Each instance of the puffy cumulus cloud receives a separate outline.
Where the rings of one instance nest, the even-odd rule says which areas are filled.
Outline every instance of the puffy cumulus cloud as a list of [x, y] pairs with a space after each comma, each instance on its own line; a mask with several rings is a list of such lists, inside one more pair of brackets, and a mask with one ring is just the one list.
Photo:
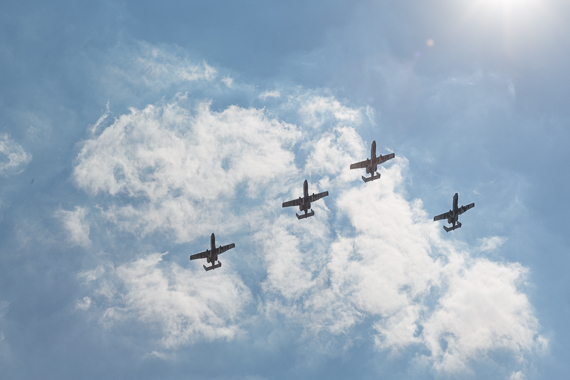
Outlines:
[[158, 340], [163, 349], [173, 349], [181, 345], [200, 339], [232, 339], [239, 330], [239, 319], [245, 307], [253, 301], [249, 290], [235, 273], [226, 271], [202, 272], [182, 268], [176, 264], [163, 262], [163, 257], [166, 253], [147, 254], [135, 260], [115, 267], [111, 263], [79, 275], [85, 284], [94, 286], [93, 295], [77, 302], [76, 309], [98, 316], [102, 324], [111, 327], [121, 323], [142, 322], [157, 331]]
[[267, 275], [262, 284], [264, 298], [261, 309], [270, 320], [279, 315], [286, 316], [290, 322], [301, 324], [312, 334], [327, 332], [337, 335], [348, 332], [349, 328], [362, 320], [363, 313], [355, 308], [348, 298], [342, 296], [342, 289], [332, 285], [328, 286], [330, 274], [327, 268], [330, 264], [331, 256], [327, 249], [333, 239], [329, 232], [326, 209], [314, 205], [316, 215], [312, 219], [311, 229], [301, 223], [292, 215], [281, 216], [254, 235], [254, 239], [259, 246]]
[[88, 212], [86, 208], [76, 206], [73, 211], [59, 210], [54, 215], [61, 220], [68, 234], [68, 242], [72, 245], [87, 247], [92, 243], [89, 237], [90, 229], [90, 225], [85, 219]]
[[290, 147], [302, 136], [295, 126], [269, 117], [264, 110], [248, 109], [232, 106], [221, 112], [212, 111], [207, 101], [192, 107], [184, 107], [184, 97], [179, 97], [171, 103], [157, 106], [151, 105], [142, 110], [132, 109], [130, 113], [119, 118], [99, 135], [85, 142], [74, 169], [74, 178], [78, 186], [93, 194], [102, 192], [112, 196], [120, 195], [130, 198], [127, 204], [112, 205], [104, 211], [105, 215], [126, 230], [144, 235], [157, 230], [173, 233], [178, 242], [185, 241], [206, 233], [222, 223], [232, 231], [244, 220], [232, 214], [230, 202], [243, 185], [246, 196], [253, 200], [261, 191], [273, 194], [281, 191], [279, 178], [288, 178], [297, 172]]
[[6, 134], [0, 134], [0, 174], [5, 176], [18, 174], [22, 172], [27, 164], [32, 160], [32, 155], [25, 152], [22, 146], [14, 141]]
[[174, 46], [159, 46], [141, 42], [134, 45], [119, 45], [109, 53], [112, 60], [108, 65], [107, 80], [123, 80], [133, 85], [142, 85], [154, 89], [163, 89], [186, 82], [191, 82], [200, 80], [211, 81], [216, 77], [217, 71], [205, 62], [197, 63], [189, 58], [183, 50]]
[[495, 350], [506, 350], [515, 354], [518, 359], [523, 360], [525, 353], [545, 349], [546, 340], [537, 333], [539, 325], [526, 295], [521, 292], [518, 285], [524, 278], [526, 270], [517, 263], [504, 265], [481, 259], [473, 262], [461, 271], [453, 271], [446, 276], [447, 290], [438, 301], [437, 308], [424, 323], [423, 335], [427, 346], [432, 353], [436, 368], [448, 372], [458, 372], [464, 370], [469, 361], [482, 359]]
[[[346, 331], [367, 314], [387, 315], [396, 314], [409, 304], [410, 300], [429, 291], [429, 284], [437, 282], [440, 263], [429, 256], [430, 245], [425, 236], [436, 235], [435, 226], [414, 224], [414, 220], [425, 216], [420, 203], [410, 206], [402, 197], [394, 192], [394, 187], [401, 182], [400, 166], [394, 166], [384, 171], [382, 186], [360, 186], [341, 191], [336, 197], [337, 218], [341, 216], [348, 217], [353, 227], [362, 233], [357, 236], [335, 234], [335, 227], [327, 217], [326, 205], [313, 204], [317, 213], [309, 229], [300, 225], [296, 219], [282, 218], [268, 225], [267, 230], [259, 232], [259, 241], [263, 242], [268, 275], [265, 285], [270, 300], [274, 292], [295, 301], [302, 292], [307, 295], [304, 306], [298, 309], [307, 311], [312, 307], [331, 309], [325, 313], [316, 313], [321, 321], [310, 328], [325, 328], [340, 332]], [[294, 302], [290, 305], [284, 304], [284, 313], [290, 314], [289, 307], [297, 308], [299, 302]], [[301, 316], [298, 320], [316, 320], [312, 317]], [[296, 289], [300, 289], [290, 297], [285, 296]], [[341, 309], [335, 311], [333, 304]], [[402, 236], [410, 236], [405, 241]]]
[[[302, 327], [307, 335], [317, 336], [328, 345], [330, 339], [341, 339], [347, 344], [358, 338], [358, 325], [372, 335], [377, 349], [396, 353], [416, 349], [419, 362], [428, 362], [437, 372], [454, 373], [467, 370], [471, 361], [486, 360], [495, 352], [508, 352], [525, 366], [523, 359], [547, 345], [523, 288], [526, 269], [515, 263], [498, 263], [473, 256], [468, 245], [442, 237], [440, 226], [427, 216], [420, 199], [406, 200], [402, 174], [409, 163], [401, 156], [380, 166], [381, 179], [370, 183], [354, 182], [363, 172], [347, 170], [352, 161], [366, 158], [367, 148], [354, 127], [373, 118], [373, 109], [349, 107], [327, 94], [280, 91], [253, 96], [262, 99], [273, 97], [276, 104], [264, 110], [231, 106], [217, 113], [205, 101], [190, 106], [184, 96], [122, 115], [97, 135], [84, 142], [72, 174], [77, 186], [100, 197], [104, 217], [134, 234], [165, 233], [182, 242], [220, 230], [252, 236], [253, 252], [263, 265], [257, 273], [261, 287], [256, 297], [261, 316], [244, 315], [243, 309], [253, 298], [237, 274], [224, 270], [197, 274], [163, 262], [161, 254], [148, 255], [114, 268], [85, 272], [83, 279], [97, 282], [96, 291], [76, 304], [77, 310], [102, 309], [102, 320], [115, 322], [134, 319], [160, 327], [161, 343], [166, 347], [175, 347], [201, 337], [209, 339], [233, 336], [241, 322], [263, 317]], [[300, 196], [302, 175], [310, 177], [310, 192], [329, 190], [330, 196], [313, 204], [316, 216], [299, 222], [290, 210], [280, 210], [280, 202]], [[497, 237], [484, 241], [480, 249], [493, 249], [504, 242]], [[516, 374], [524, 375], [520, 368], [509, 368]], [[296, 126], [287, 117], [299, 118]]]
[[[340, 126], [324, 135], [311, 129], [311, 133], [301, 132], [299, 127], [279, 120], [268, 111], [231, 106], [220, 112], [211, 111], [209, 101], [189, 106], [185, 96], [179, 96], [169, 103], [149, 106], [141, 110], [131, 109], [130, 113], [121, 116], [96, 135], [103, 122], [99, 120], [91, 138], [84, 142], [76, 161], [73, 177], [78, 187], [99, 198], [103, 204], [98, 206], [103, 216], [125, 230], [142, 235], [152, 232], [162, 232], [174, 235], [179, 243], [223, 229], [238, 232], [253, 230], [257, 239], [272, 243], [271, 249], [281, 249], [303, 231], [293, 215], [275, 215], [284, 196], [298, 197], [302, 190], [300, 172], [295, 163], [294, 146], [303, 140], [310, 142], [301, 148], [312, 151], [304, 172], [313, 171], [331, 175], [337, 172], [336, 164], [347, 166], [352, 154], [361, 154], [361, 139], [353, 128]], [[188, 298], [198, 297], [195, 292], [207, 289], [211, 280], [213, 289], [220, 290], [213, 278], [226, 271], [215, 271], [216, 276], [196, 277], [185, 289], [194, 289], [191, 296], [161, 289], [169, 303], [162, 308], [180, 314], [173, 322], [169, 312], [146, 312], [146, 306], [153, 302], [155, 292], [145, 290], [165, 281], [170, 284], [182, 281], [181, 268], [158, 269], [159, 256], [154, 255], [110, 269], [99, 268], [84, 272], [79, 278], [88, 283], [98, 281], [94, 293], [76, 301], [75, 310], [88, 310], [121, 301], [123, 306], [103, 306], [104, 320], [110, 323], [130, 318], [163, 326], [164, 340], [170, 342], [175, 335], [182, 335], [180, 343], [192, 340], [188, 336], [207, 336], [205, 327], [179, 327], [187, 318]], [[296, 285], [283, 292], [282, 297], [292, 303], [310, 289], [315, 281], [299, 270], [299, 263], [305, 262], [316, 272], [325, 262], [320, 248], [310, 259], [297, 255], [275, 257], [282, 261], [269, 275], [272, 280], [263, 283], [268, 293], [279, 287], [271, 282], [286, 282], [298, 275]], [[275, 235], [260, 227], [272, 225], [274, 219], [294, 229], [293, 233]], [[356, 318], [338, 312], [322, 299], [313, 305], [314, 310], [324, 310], [323, 317], [330, 311], [338, 314], [340, 320]], [[248, 297], [238, 277], [234, 276], [227, 280], [244, 299]], [[320, 220], [330, 213], [325, 202], [314, 205], [318, 215], [314, 220]], [[235, 327], [224, 330], [222, 322], [216, 326], [224, 337], [235, 333]], [[323, 168], [318, 167], [320, 157], [331, 159], [332, 163]], [[324, 190], [319, 183], [310, 183], [310, 191]], [[301, 244], [319, 247], [306, 238]], [[249, 199], [255, 207], [241, 207]], [[342, 322], [330, 329], [342, 329]], [[322, 235], [319, 239], [329, 239], [328, 235]], [[315, 234], [325, 229], [314, 229]]]
[[[541, 350], [548, 343], [539, 333], [540, 327], [522, 287], [526, 271], [520, 264], [504, 264], [473, 257], [463, 244], [442, 239], [439, 226], [430, 220], [420, 200], [407, 201], [401, 191], [403, 171], [407, 165], [407, 159], [397, 158], [391, 166], [381, 169], [382, 180], [350, 188], [339, 188], [335, 203], [336, 215], [315, 203], [317, 213], [309, 229], [294, 219], [281, 217], [265, 226], [256, 236], [268, 275], [264, 282], [264, 310], [268, 315], [281, 314], [313, 333], [346, 334], [367, 319], [371, 319], [377, 349], [397, 352], [413, 347], [426, 347], [430, 353], [424, 357], [438, 371], [449, 373], [468, 370], [470, 362], [485, 359], [494, 352], [508, 351], [524, 365], [524, 357]], [[342, 228], [331, 219], [348, 218], [350, 228]]]

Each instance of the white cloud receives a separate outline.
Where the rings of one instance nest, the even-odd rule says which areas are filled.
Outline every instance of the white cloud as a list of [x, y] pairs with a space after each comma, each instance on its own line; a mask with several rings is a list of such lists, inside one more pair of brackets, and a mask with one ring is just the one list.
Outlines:
[[[258, 310], [271, 321], [276, 316], [326, 341], [343, 336], [350, 345], [355, 327], [368, 324], [377, 349], [397, 352], [422, 346], [417, 356], [426, 359], [435, 370], [450, 373], [468, 370], [470, 361], [485, 360], [494, 351], [507, 351], [520, 360], [547, 345], [522, 285], [527, 270], [517, 263], [497, 263], [473, 256], [463, 243], [443, 238], [440, 230], [427, 215], [420, 200], [407, 200], [402, 192], [404, 172], [409, 162], [400, 156], [381, 168], [382, 178], [371, 183], [352, 182], [362, 174], [348, 169], [351, 161], [364, 159], [368, 150], [354, 127], [374, 115], [370, 108], [349, 108], [331, 96], [312, 93], [282, 97], [285, 104], [274, 110], [233, 107], [214, 113], [206, 101], [189, 108], [184, 97], [162, 104], [132, 110], [83, 145], [74, 170], [76, 185], [92, 194], [103, 194], [108, 202], [102, 214], [123, 229], [138, 234], [165, 233], [182, 242], [209, 235], [214, 228], [253, 237], [253, 252], [263, 264]], [[227, 270], [197, 274], [162, 262], [162, 255], [155, 254], [109, 269], [85, 272], [84, 280], [98, 283], [90, 308], [97, 296], [111, 304], [104, 308], [104, 320], [114, 322], [134, 319], [160, 327], [163, 347], [176, 347], [202, 337], [208, 339], [234, 336], [241, 321], [259, 317], [241, 313], [252, 297], [240, 278]], [[316, 216], [299, 222], [291, 209], [279, 209], [280, 202], [300, 196], [302, 176], [310, 177], [310, 192], [328, 190], [331, 196], [313, 204]], [[284, 122], [278, 112], [295, 109], [305, 128]], [[482, 239], [481, 251], [495, 249], [506, 241], [502, 237]], [[224, 299], [203, 290], [209, 288], [223, 287]], [[298, 153], [307, 153], [305, 162], [295, 160]]]
[[510, 375], [510, 380], [524, 380], [526, 377], [522, 371], [518, 371], [516, 372], [512, 372], [511, 377]]
[[439, 300], [437, 309], [424, 324], [423, 336], [434, 360], [436, 369], [448, 372], [458, 372], [464, 370], [469, 361], [485, 358], [488, 353], [500, 349], [511, 351], [521, 361], [525, 353], [543, 349], [537, 333], [539, 325], [526, 295], [519, 290], [519, 285], [524, 279], [526, 270], [518, 264], [500, 264], [480, 259], [475, 261], [468, 267], [459, 272], [455, 271], [449, 274], [446, 279], [448, 290]]
[[106, 107], [106, 109], [102, 116], [100, 116], [96, 123], [90, 128], [90, 132], [93, 134], [97, 133], [100, 126], [104, 125], [103, 124], [110, 114], [110, 111], [109, 102], [107, 102]]
[[131, 113], [120, 117], [99, 135], [86, 142], [78, 157], [73, 176], [78, 186], [94, 194], [102, 192], [112, 196], [121, 194], [133, 201], [126, 205], [112, 205], [103, 213], [123, 229], [144, 235], [156, 230], [173, 233], [178, 242], [190, 240], [197, 236], [207, 234], [222, 221], [228, 230], [234, 230], [245, 220], [232, 214], [229, 202], [235, 198], [239, 186], [245, 185], [247, 196], [251, 199], [260, 195], [260, 189], [274, 193], [282, 191], [276, 179], [290, 177], [297, 171], [293, 162], [294, 154], [287, 149], [299, 139], [301, 134], [295, 126], [269, 117], [263, 110], [239, 108], [233, 105], [222, 112], [211, 111], [207, 102], [190, 109], [183, 107], [184, 98], [178, 98], [174, 102], [160, 106], [149, 106], [142, 110], [131, 109]]
[[21, 145], [15, 142], [6, 134], [0, 134], [0, 174], [5, 176], [18, 174], [22, 172], [27, 164], [32, 160], [32, 155], [25, 152]]
[[[423, 211], [417, 206], [412, 209], [402, 197], [394, 193], [394, 187], [401, 178], [398, 168], [392, 168], [379, 186], [360, 186], [337, 194], [336, 205], [341, 214], [348, 216], [359, 235], [354, 237], [340, 235], [332, 240], [333, 231], [323, 212], [317, 214], [308, 231], [294, 219], [289, 218], [288, 224], [277, 221], [268, 224], [272, 230], [266, 234], [274, 237], [271, 241], [260, 239], [266, 242], [264, 249], [268, 273], [265, 288], [285, 294], [303, 285], [308, 295], [301, 309], [306, 311], [312, 308], [326, 307], [327, 312], [301, 316], [299, 320], [314, 321], [317, 317], [320, 327], [338, 332], [345, 331], [359, 321], [362, 315], [373, 314], [387, 316], [399, 314], [410, 303], [409, 299], [429, 291], [429, 285], [438, 279], [439, 263], [431, 259], [428, 253], [429, 243], [423, 241], [422, 229], [432, 233], [433, 228], [428, 225], [414, 225], [412, 218]], [[284, 282], [272, 274], [285, 271], [298, 271], [296, 275], [283, 275]], [[303, 262], [289, 263], [292, 257], [301, 257]], [[292, 315], [286, 304], [283, 313]], [[400, 291], [404, 286], [408, 288], [407, 292]], [[280, 235], [287, 244], [278, 240]], [[312, 329], [317, 325], [310, 322]]]
[[299, 113], [305, 118], [305, 123], [316, 128], [320, 127], [328, 121], [331, 121], [331, 116], [334, 121], [343, 125], [359, 125], [362, 121], [362, 109], [354, 109], [347, 107], [331, 96], [307, 95], [300, 101]]
[[497, 236], [492, 236], [494, 237], [479, 239], [481, 243], [479, 250], [483, 252], [488, 251], [493, 251], [502, 246], [508, 239], [509, 238]]
[[113, 59], [109, 68], [107, 79], [111, 80], [121, 79], [135, 85], [143, 85], [155, 89], [163, 89], [186, 82], [192, 82], [201, 80], [210, 81], [215, 78], [217, 71], [205, 62], [197, 63], [188, 58], [186, 53], [181, 49], [174, 46], [157, 46], [142, 42], [132, 46], [120, 45], [110, 53]]
[[[86, 297], [76, 305], [80, 308], [86, 308], [90, 306], [93, 314], [95, 306], [100, 310], [100, 320], [105, 325], [110, 325], [140, 321], [159, 330], [158, 338], [160, 346], [166, 349], [174, 349], [179, 346], [200, 339], [210, 340], [223, 338], [231, 340], [239, 330], [238, 321], [245, 307], [253, 301], [249, 290], [237, 275], [228, 270], [205, 273], [202, 269], [195, 271], [179, 267], [176, 263], [163, 263], [163, 254], [157, 253], [143, 256], [135, 260], [116, 267], [110, 266], [94, 280], [97, 287], [93, 299]], [[88, 273], [84, 277], [92, 277], [93, 273]]]
[[[156, 231], [174, 234], [179, 243], [200, 236], [209, 235], [213, 228], [240, 231], [251, 228], [255, 231], [268, 222], [268, 215], [274, 215], [284, 193], [300, 194], [302, 187], [291, 149], [303, 136], [296, 126], [280, 121], [263, 110], [241, 108], [232, 106], [221, 112], [213, 112], [206, 102], [194, 107], [186, 107], [183, 95], [166, 105], [149, 106], [142, 110], [132, 109], [130, 113], [122, 116], [98, 135], [85, 142], [77, 159], [74, 174], [77, 185], [92, 194], [106, 194], [111, 199], [110, 206], [103, 209], [102, 215], [127, 231], [144, 234]], [[311, 151], [317, 155], [329, 156], [333, 163], [323, 170], [337, 172], [335, 165], [350, 158], [342, 149], [359, 153], [361, 140], [352, 128], [338, 127], [330, 137], [330, 141], [321, 143]], [[141, 311], [137, 302], [117, 312], [116, 308], [107, 308], [105, 313], [113, 319], [132, 318], [164, 324], [165, 313], [156, 313], [151, 317]], [[285, 282], [297, 275], [298, 263], [303, 257], [279, 257], [287, 263], [271, 274], [272, 280]], [[123, 275], [129, 272], [119, 268], [113, 269], [100, 267], [83, 273], [80, 277], [86, 285], [102, 277], [102, 271], [115, 273], [128, 284], [133, 282]], [[118, 287], [109, 281], [99, 281], [94, 295], [108, 299], [115, 299]], [[292, 301], [307, 289], [306, 275], [301, 272], [295, 287], [291, 287], [282, 295]], [[342, 329], [344, 319], [355, 319], [351, 314], [343, 315], [326, 303], [313, 305], [315, 309], [326, 308], [337, 315], [341, 321], [330, 329]], [[237, 195], [238, 187], [245, 188], [245, 196], [255, 202], [253, 208], [239, 208], [235, 203], [244, 201], [244, 195]], [[118, 298], [125, 299], [136, 298], [137, 288], [133, 288]], [[315, 206], [320, 218], [328, 213], [324, 202]], [[184, 307], [180, 298], [173, 298], [169, 308], [179, 309]], [[299, 228], [297, 221], [292, 214], [282, 219], [286, 223]], [[319, 170], [316, 156], [311, 157], [311, 170]], [[275, 242], [280, 241], [277, 236], [264, 235], [264, 240]], [[79, 308], [88, 306], [84, 299], [77, 304]], [[119, 194], [122, 200], [116, 203], [111, 200]], [[314, 260], [308, 264], [317, 270]], [[292, 234], [284, 239], [294, 239]], [[312, 189], [319, 184], [310, 184]], [[128, 269], [135, 264], [126, 264]], [[318, 132], [315, 138], [322, 138]]]
[[233, 78], [229, 77], [231, 76], [227, 76], [223, 78], [222, 81], [228, 88], [231, 88], [233, 84]]
[[327, 175], [332, 177], [336, 180], [347, 182], [360, 177], [358, 172], [350, 169], [350, 164], [365, 159], [366, 152], [363, 148], [363, 141], [354, 128], [348, 127], [335, 127], [332, 131], [323, 133], [317, 140], [310, 143], [310, 154], [305, 165], [305, 173], [310, 175], [314, 174]]
[[86, 296], [82, 299], [77, 301], [75, 307], [78, 310], [88, 310], [91, 304], [91, 298], [87, 296]]
[[74, 211], [58, 210], [54, 215], [61, 220], [68, 234], [67, 240], [73, 245], [85, 247], [91, 246], [91, 241], [89, 237], [90, 229], [90, 224], [85, 220], [88, 210], [82, 207], [76, 206]]
[[518, 264], [503, 264], [475, 258], [459, 244], [444, 240], [438, 228], [429, 219], [420, 200], [407, 201], [398, 191], [403, 181], [401, 174], [408, 162], [399, 156], [391, 167], [384, 169], [382, 180], [339, 191], [336, 202], [338, 210], [335, 218], [348, 217], [353, 230], [337, 231], [325, 212], [319, 212], [308, 228], [294, 219], [281, 217], [271, 223], [254, 238], [261, 243], [262, 255], [268, 275], [263, 285], [265, 310], [268, 315], [278, 313], [316, 333], [328, 332], [334, 335], [345, 334], [367, 317], [373, 320], [375, 345], [381, 350], [399, 351], [414, 345], [425, 346], [430, 352], [427, 358], [436, 370], [451, 373], [468, 370], [470, 361], [483, 360], [493, 351], [506, 350], [522, 362], [525, 356], [541, 350], [548, 343], [538, 332], [540, 327], [528, 299], [521, 289], [526, 270]]
[[81, 272], [78, 276], [82, 283], [87, 284], [88, 284], [93, 281], [98, 279], [100, 277], [105, 273], [105, 268], [102, 266], [100, 266], [94, 269]]
[[281, 94], [279, 90], [275, 90], [271, 91], [266, 91], [260, 94], [259, 97], [260, 98], [266, 100], [264, 99], [271, 98], [278, 98], [282, 95]]
[[350, 301], [338, 295], [342, 290], [335, 287], [327, 287], [326, 283], [329, 278], [327, 264], [332, 259], [326, 250], [331, 238], [327, 234], [327, 216], [324, 209], [316, 209], [310, 228], [305, 224], [301, 224], [291, 213], [283, 215], [270, 223], [265, 223], [266, 227], [254, 235], [254, 240], [261, 246], [262, 258], [268, 275], [262, 284], [264, 295], [263, 311], [269, 319], [278, 314], [287, 317], [289, 321], [303, 325], [307, 331], [317, 334], [323, 331], [339, 334], [345, 333], [349, 328], [362, 319], [362, 313], [351, 305]]

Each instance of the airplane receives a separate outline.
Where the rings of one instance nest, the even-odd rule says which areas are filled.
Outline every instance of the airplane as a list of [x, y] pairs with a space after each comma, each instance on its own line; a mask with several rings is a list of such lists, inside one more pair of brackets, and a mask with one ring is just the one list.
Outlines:
[[[210, 249], [200, 253], [194, 254], [190, 256], [190, 260], [201, 259], [206, 258], [208, 263], [213, 263], [210, 267], [203, 266], [206, 271], [212, 270], [221, 267], [221, 263], [218, 259], [218, 255], [226, 251], [235, 247], [234, 243], [216, 248], [215, 245], [215, 236], [212, 232], [210, 242]], [[216, 260], [218, 260], [218, 264], [215, 264]]]
[[282, 204], [282, 208], [295, 206], [299, 206], [300, 211], [304, 211], [304, 215], [299, 215], [296, 213], [297, 218], [300, 220], [314, 215], [313, 209], [309, 214], [307, 210], [311, 209], [311, 202], [314, 202], [324, 197], [329, 195], [328, 191], [323, 192], [316, 194], [308, 195], [308, 182], [306, 179], [303, 186], [304, 192], [304, 196], [300, 197], [296, 200], [287, 201]]
[[363, 181], [366, 182], [372, 181], [381, 177], [380, 173], [375, 173], [378, 175], [373, 175], [377, 170], [377, 166], [382, 163], [395, 157], [395, 154], [393, 153], [386, 155], [381, 155], [376, 158], [376, 143], [377, 142], [373, 141], [371, 147], [371, 158], [363, 161], [356, 163], [350, 165], [350, 169], [366, 168], [366, 173], [371, 175], [371, 177], [367, 177], [362, 176]]
[[452, 231], [456, 229], [461, 227], [462, 225], [458, 220], [459, 215], [470, 209], [476, 205], [474, 203], [468, 204], [470, 205], [458, 207], [458, 192], [453, 197], [453, 209], [448, 212], [434, 217], [434, 221], [445, 219], [447, 219], [447, 222], [454, 225], [450, 227], [443, 226], [446, 232]]

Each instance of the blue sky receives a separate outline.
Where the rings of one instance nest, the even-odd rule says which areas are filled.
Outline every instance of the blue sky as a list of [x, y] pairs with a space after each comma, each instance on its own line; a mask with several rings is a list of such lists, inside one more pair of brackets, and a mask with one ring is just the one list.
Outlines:
[[[192, 2], [102, 1], [85, 4], [69, 1], [1, 3], [0, 17], [0, 378], [282, 379], [297, 378], [370, 379], [562, 379], [569, 370], [569, 245], [566, 198], [568, 191], [569, 94], [570, 4], [560, 0], [443, 0], [405, 1], [266, 2], [198, 1]], [[382, 179], [365, 185], [349, 164], [367, 158], [374, 139], [381, 154], [395, 152], [397, 158], [381, 166]], [[316, 217], [300, 221], [280, 203], [301, 195], [303, 179], [309, 179], [310, 191], [329, 191], [331, 195], [314, 204]], [[221, 256], [222, 269], [207, 273], [187, 256], [205, 249], [213, 231], [219, 244], [236, 243], [236, 248]], [[461, 204], [477, 203], [461, 220], [464, 227], [448, 234], [431, 218], [449, 209], [455, 191]]]

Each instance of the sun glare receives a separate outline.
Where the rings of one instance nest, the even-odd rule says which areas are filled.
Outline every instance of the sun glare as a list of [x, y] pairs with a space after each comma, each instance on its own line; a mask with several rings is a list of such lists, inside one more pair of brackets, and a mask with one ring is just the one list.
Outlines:
[[516, 33], [517, 30], [533, 28], [552, 21], [553, 15], [548, 12], [545, 0], [467, 0], [467, 17], [475, 19], [482, 23], [486, 20], [501, 18], [504, 25], [512, 33]]
[[467, 6], [470, 12], [483, 13], [526, 13], [534, 11], [544, 6], [544, 0], [464, 0], [464, 2]]

